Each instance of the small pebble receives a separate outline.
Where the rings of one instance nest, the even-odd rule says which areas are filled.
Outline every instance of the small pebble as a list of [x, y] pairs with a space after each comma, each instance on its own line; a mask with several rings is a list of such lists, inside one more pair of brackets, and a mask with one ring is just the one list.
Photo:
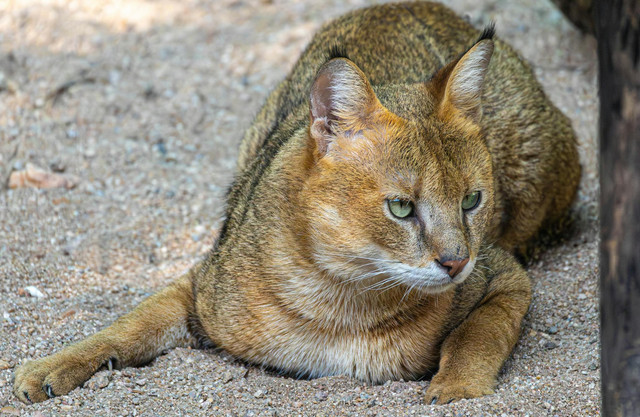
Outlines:
[[109, 377], [108, 372], [100, 372], [93, 377], [84, 384], [85, 387], [94, 391], [105, 388], [109, 385], [110, 381]]
[[328, 396], [327, 392], [323, 391], [318, 391], [315, 395], [315, 399], [318, 401], [323, 401], [327, 400]]
[[147, 381], [146, 379], [139, 379], [135, 381], [136, 384], [140, 386], [142, 386], [146, 385]]
[[63, 319], [70, 317], [76, 314], [76, 310], [72, 308], [73, 309], [69, 309], [62, 313], [60, 317]]
[[262, 398], [266, 393], [266, 391], [262, 390], [258, 390], [252, 394], [256, 398]]
[[37, 287], [33, 286], [28, 286], [24, 288], [24, 289], [28, 295], [38, 298], [44, 298], [45, 296]]
[[549, 341], [544, 344], [544, 346], [545, 348], [550, 350], [554, 349], [559, 346], [555, 343], [551, 341]]
[[343, 396], [340, 400], [341, 403], [347, 404], [353, 401], [354, 397], [354, 395], [351, 394]]
[[58, 173], [64, 173], [66, 170], [66, 166], [62, 162], [55, 160], [57, 161], [52, 161], [49, 165], [50, 168], [53, 172]]
[[155, 145], [157, 150], [162, 156], [166, 156], [167, 154], [167, 149], [164, 143], [165, 142], [160, 141]]
[[0, 370], [5, 370], [11, 368], [11, 366], [8, 362], [4, 360], [0, 360]]
[[15, 94], [18, 90], [18, 84], [13, 80], [10, 79], [6, 81], [6, 91], [7, 91], [12, 94]]

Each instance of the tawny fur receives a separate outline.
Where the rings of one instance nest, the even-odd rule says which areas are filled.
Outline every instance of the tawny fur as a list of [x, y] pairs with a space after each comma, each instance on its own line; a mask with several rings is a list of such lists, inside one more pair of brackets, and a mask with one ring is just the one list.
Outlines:
[[[199, 340], [216, 345], [245, 360], [299, 376], [349, 375], [368, 382], [417, 378], [437, 369], [426, 394], [426, 400], [441, 403], [493, 393], [497, 373], [516, 342], [531, 297], [528, 277], [511, 253], [522, 249], [544, 224], [562, 217], [574, 197], [580, 175], [575, 138], [568, 120], [548, 101], [527, 64], [506, 44], [487, 35], [478, 40], [479, 32], [440, 4], [424, 2], [388, 4], [355, 11], [325, 26], [314, 38], [290, 74], [269, 97], [241, 144], [236, 180], [230, 189], [224, 227], [211, 253], [190, 272], [103, 331], [52, 356], [28, 363], [17, 370], [14, 391], [22, 401], [39, 401], [69, 392], [111, 359], [117, 366], [134, 366], [148, 361], [167, 348]], [[394, 218], [386, 203], [394, 197], [413, 202], [415, 214], [410, 220]], [[448, 258], [468, 261], [459, 274], [450, 278], [442, 264]], [[476, 209], [462, 211], [461, 200], [475, 189], [483, 193]]]

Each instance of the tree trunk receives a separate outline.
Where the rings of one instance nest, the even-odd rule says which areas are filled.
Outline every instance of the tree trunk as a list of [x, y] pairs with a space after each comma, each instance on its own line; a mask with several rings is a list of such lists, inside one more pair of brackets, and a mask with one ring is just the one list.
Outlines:
[[601, 267], [602, 385], [603, 404], [602, 411], [603, 416], [634, 416], [640, 414], [640, 66], [640, 0], [599, 0], [596, 6], [601, 110], [600, 114], [601, 242]]
[[572, 22], [581, 30], [586, 33], [595, 34], [595, 25], [593, 13], [593, 0], [552, 0], [555, 5], [563, 12], [568, 19]]

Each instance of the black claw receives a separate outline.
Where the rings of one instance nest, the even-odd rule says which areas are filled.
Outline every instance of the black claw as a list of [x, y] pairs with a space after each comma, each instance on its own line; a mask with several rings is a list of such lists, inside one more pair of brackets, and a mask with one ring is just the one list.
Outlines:
[[23, 391], [23, 393], [24, 395], [28, 402], [29, 401], [31, 403], [33, 403], [33, 401], [31, 400], [27, 391]]
[[44, 386], [44, 390], [48, 397], [50, 398], [54, 398], [55, 396], [55, 394], [53, 393], [51, 385], [47, 384]]
[[118, 365], [117, 359], [115, 357], [111, 357], [101, 365], [101, 369], [105, 368], [109, 370], [109, 371], [113, 371], [113, 369], [117, 369]]
[[449, 404], [453, 402], [455, 400], [453, 398], [451, 399], [445, 404]]
[[430, 404], [433, 405], [435, 405], [437, 401], [438, 398], [437, 397], [433, 397]]

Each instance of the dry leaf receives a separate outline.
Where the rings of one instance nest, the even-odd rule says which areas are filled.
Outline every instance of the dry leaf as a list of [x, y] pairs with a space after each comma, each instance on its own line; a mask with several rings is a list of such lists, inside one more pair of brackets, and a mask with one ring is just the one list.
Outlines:
[[65, 175], [48, 172], [32, 164], [28, 163], [25, 170], [11, 172], [9, 180], [9, 187], [13, 189], [26, 187], [41, 188], [58, 188], [63, 187], [69, 189], [73, 188], [78, 184], [79, 180], [77, 177], [70, 175]]

